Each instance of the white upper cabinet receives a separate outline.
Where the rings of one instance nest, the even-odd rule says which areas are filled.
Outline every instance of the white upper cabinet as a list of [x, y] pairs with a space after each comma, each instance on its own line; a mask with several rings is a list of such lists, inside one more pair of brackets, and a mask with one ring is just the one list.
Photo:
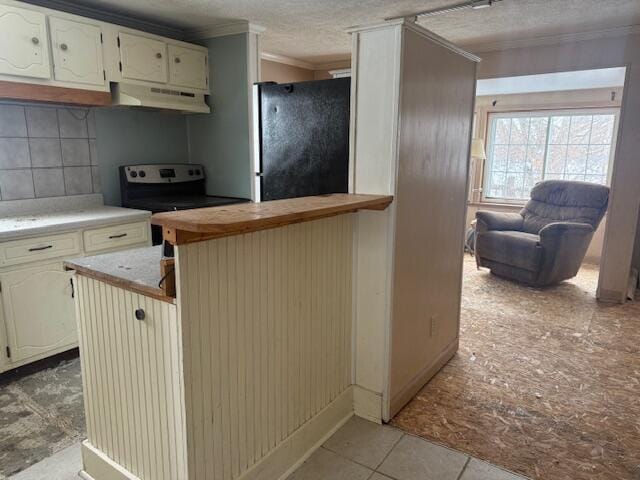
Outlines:
[[146, 37], [124, 33], [120, 33], [119, 37], [121, 69], [123, 78], [152, 82], [163, 83], [167, 83], [168, 79], [167, 70], [167, 66], [166, 43], [161, 41]]
[[104, 85], [105, 81], [101, 35], [101, 30], [99, 26], [53, 17], [49, 17], [49, 23], [50, 27], [55, 79], [60, 81], [99, 85]]
[[173, 45], [169, 45], [169, 64], [170, 78], [169, 83], [176, 86], [185, 87], [196, 89], [207, 89], [208, 75], [207, 55], [205, 51]]
[[204, 106], [204, 95], [209, 94], [208, 75], [208, 51], [205, 47], [55, 10], [12, 0], [0, 0], [0, 81], [5, 81], [107, 92], [111, 90], [111, 83], [126, 83], [138, 86], [155, 87], [162, 86], [163, 90], [177, 90], [190, 94]]
[[0, 4], [0, 74], [4, 74], [47, 79], [51, 76], [50, 67], [46, 20], [45, 15], [36, 11]]

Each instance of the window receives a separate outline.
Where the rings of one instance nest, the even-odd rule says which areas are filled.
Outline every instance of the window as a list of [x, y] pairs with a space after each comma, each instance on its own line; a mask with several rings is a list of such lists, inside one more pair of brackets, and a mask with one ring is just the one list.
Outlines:
[[485, 171], [483, 195], [484, 199], [515, 201], [528, 199], [531, 188], [542, 179], [560, 179], [584, 181], [602, 184], [607, 184], [617, 124], [617, 110], [603, 110], [561, 111], [557, 112], [489, 113], [487, 160]]

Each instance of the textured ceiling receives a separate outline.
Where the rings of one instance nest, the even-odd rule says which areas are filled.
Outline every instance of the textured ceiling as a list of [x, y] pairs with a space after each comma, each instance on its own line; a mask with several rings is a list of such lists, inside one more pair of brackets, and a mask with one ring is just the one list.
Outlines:
[[[247, 20], [268, 28], [263, 37], [263, 50], [317, 63], [343, 59], [349, 57], [350, 45], [349, 36], [343, 32], [346, 27], [380, 21], [386, 17], [403, 15], [422, 10], [458, 3], [458, 0], [201, 0], [78, 0], [79, 3], [183, 28], [196, 28], [238, 20]], [[640, 24], [640, 0], [504, 0], [490, 8], [453, 12], [424, 19], [421, 24], [442, 36], [463, 46], [475, 44], [559, 34], [574, 33]]]

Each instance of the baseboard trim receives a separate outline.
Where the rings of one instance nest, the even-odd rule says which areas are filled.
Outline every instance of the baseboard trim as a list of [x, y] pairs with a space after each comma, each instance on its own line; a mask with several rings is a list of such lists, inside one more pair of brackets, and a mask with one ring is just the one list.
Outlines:
[[262, 459], [237, 479], [240, 480], [271, 480], [275, 479], [284, 480], [296, 469], [337, 430], [353, 416], [353, 389], [351, 385], [338, 397], [281, 443]]
[[[318, 448], [353, 416], [354, 395], [352, 385], [332, 402], [292, 434], [247, 471], [238, 478], [238, 480], [271, 480], [275, 479], [284, 480], [297, 468]], [[87, 440], [82, 443], [83, 470], [78, 475], [85, 480], [142, 480], [117, 464]]]
[[91, 444], [88, 439], [82, 442], [82, 456], [83, 468], [78, 475], [85, 480], [141, 480], [136, 476], [115, 462], [102, 452]]
[[406, 385], [395, 395], [391, 398], [390, 407], [390, 418], [396, 415], [422, 388], [457, 352], [459, 345], [459, 337], [452, 341], [436, 359], [433, 363], [426, 367], [420, 372]]
[[353, 385], [354, 403], [354, 411], [355, 415], [378, 424], [382, 424], [382, 395], [357, 385]]
[[606, 303], [616, 303], [620, 304], [625, 303], [626, 292], [602, 289], [598, 289], [596, 296], [597, 300]]

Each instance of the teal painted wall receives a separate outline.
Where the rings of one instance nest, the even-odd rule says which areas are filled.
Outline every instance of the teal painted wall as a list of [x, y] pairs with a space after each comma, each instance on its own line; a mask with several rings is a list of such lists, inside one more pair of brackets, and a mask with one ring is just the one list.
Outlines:
[[120, 192], [118, 166], [136, 163], [188, 163], [188, 140], [185, 115], [171, 113], [148, 111], [136, 109], [103, 108], [95, 110], [97, 146], [103, 197], [106, 205], [120, 205]]
[[210, 81], [212, 93], [209, 99], [213, 111], [209, 114], [183, 114], [149, 111], [137, 109], [110, 108], [96, 109], [97, 146], [103, 196], [107, 205], [120, 205], [118, 166], [135, 163], [196, 163], [205, 165], [208, 194], [247, 198], [251, 196], [251, 168], [247, 78], [248, 34], [239, 34], [206, 40], [199, 42], [209, 48]]
[[207, 194], [247, 198], [251, 197], [251, 168], [249, 136], [249, 114], [248, 110], [249, 92], [247, 87], [248, 69], [248, 34], [239, 34], [210, 39], [198, 42], [209, 48], [209, 57], [211, 94], [209, 100], [212, 110], [210, 114], [187, 115], [187, 120], [191, 163], [204, 164], [207, 176]]

